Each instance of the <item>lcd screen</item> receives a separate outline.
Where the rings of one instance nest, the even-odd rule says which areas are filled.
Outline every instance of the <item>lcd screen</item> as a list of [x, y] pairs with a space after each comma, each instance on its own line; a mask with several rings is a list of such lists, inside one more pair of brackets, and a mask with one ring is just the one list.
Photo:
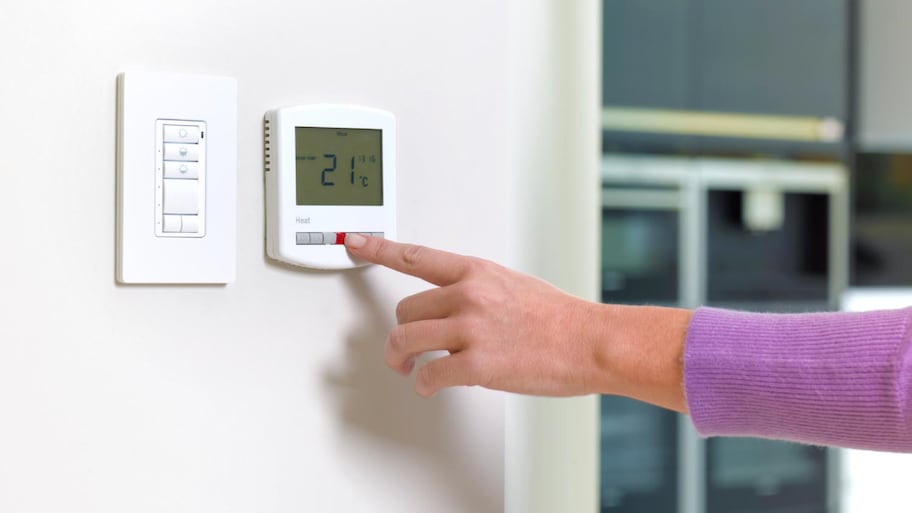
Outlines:
[[297, 205], [337, 205], [378, 206], [383, 205], [382, 157], [382, 131], [377, 129], [328, 128], [314, 127], [295, 127], [295, 185]]

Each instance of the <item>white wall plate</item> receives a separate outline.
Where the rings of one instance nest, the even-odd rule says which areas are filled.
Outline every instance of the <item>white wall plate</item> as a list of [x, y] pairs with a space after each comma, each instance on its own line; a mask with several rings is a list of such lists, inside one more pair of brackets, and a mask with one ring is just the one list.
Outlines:
[[117, 280], [122, 283], [231, 283], [236, 272], [237, 84], [234, 78], [128, 71], [118, 75], [117, 158]]

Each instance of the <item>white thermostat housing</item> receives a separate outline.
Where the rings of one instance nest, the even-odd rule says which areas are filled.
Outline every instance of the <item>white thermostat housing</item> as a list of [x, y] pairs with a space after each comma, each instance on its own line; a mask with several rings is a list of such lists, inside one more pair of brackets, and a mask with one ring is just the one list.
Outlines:
[[286, 107], [268, 111], [264, 118], [266, 193], [266, 251], [271, 258], [294, 265], [319, 269], [344, 269], [364, 265], [351, 257], [342, 244], [347, 233], [363, 233], [395, 240], [396, 236], [396, 149], [395, 118], [390, 112], [361, 106], [321, 104]]

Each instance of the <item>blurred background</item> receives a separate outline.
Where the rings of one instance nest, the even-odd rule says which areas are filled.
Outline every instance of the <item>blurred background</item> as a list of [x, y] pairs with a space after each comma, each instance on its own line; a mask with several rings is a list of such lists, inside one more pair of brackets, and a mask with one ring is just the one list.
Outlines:
[[[912, 103], [908, 99], [912, 77], [905, 55], [912, 42], [905, 20], [912, 19], [912, 3], [905, 0], [603, 0], [602, 185], [602, 301], [694, 307], [701, 305], [779, 312], [882, 308], [912, 304], [912, 264]], [[601, 398], [600, 508], [603, 513], [839, 513], [909, 511], [899, 480], [912, 466], [909, 456], [834, 450], [748, 438], [699, 440], [686, 418], [624, 398]]]

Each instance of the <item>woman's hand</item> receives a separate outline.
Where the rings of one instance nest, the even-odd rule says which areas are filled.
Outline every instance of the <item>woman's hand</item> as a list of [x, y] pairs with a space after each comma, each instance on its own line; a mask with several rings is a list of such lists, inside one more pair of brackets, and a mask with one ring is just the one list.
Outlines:
[[690, 312], [678, 309], [612, 306], [589, 302], [565, 293], [542, 280], [507, 269], [490, 261], [377, 238], [348, 234], [344, 243], [353, 256], [426, 280], [438, 287], [403, 299], [396, 309], [398, 325], [390, 332], [385, 349], [386, 364], [403, 375], [411, 374], [417, 357], [426, 352], [444, 350], [451, 354], [426, 363], [416, 372], [415, 387], [419, 394], [428, 398], [445, 386], [478, 385], [493, 389], [533, 395], [560, 396], [606, 393], [625, 395], [682, 411], [684, 410], [680, 357]]
[[561, 396], [586, 394], [593, 391], [589, 388], [592, 354], [591, 341], [582, 338], [579, 328], [587, 323], [587, 302], [571, 296], [538, 279], [515, 272], [486, 260], [449, 253], [420, 246], [397, 243], [378, 238], [347, 235], [346, 245], [353, 256], [421, 278], [439, 287], [402, 299], [396, 310], [398, 325], [390, 332], [385, 349], [386, 364], [405, 376], [412, 371], [417, 357], [428, 351], [446, 350], [450, 355], [425, 363], [417, 372], [415, 382], [417, 393], [429, 397], [445, 386], [472, 385], [527, 394]]

